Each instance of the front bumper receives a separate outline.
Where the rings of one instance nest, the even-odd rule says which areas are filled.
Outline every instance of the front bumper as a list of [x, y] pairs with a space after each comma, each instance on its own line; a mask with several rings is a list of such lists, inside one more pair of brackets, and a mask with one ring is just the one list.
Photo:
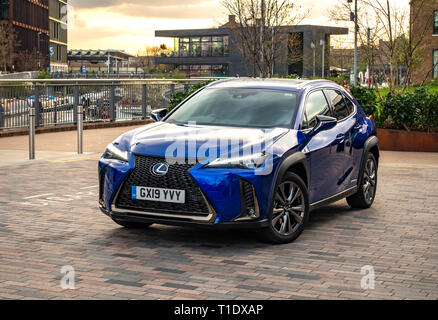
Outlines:
[[[129, 162], [123, 162], [102, 158], [99, 162], [99, 180], [100, 184], [99, 201], [102, 208], [107, 214], [126, 219], [137, 218], [147, 219], [151, 222], [177, 222], [177, 224], [213, 224], [232, 223], [241, 224], [246, 223], [258, 225], [262, 221], [266, 219], [269, 210], [272, 175], [255, 175], [250, 170], [234, 169], [210, 169], [202, 168], [202, 165], [196, 165], [189, 168], [179, 166], [169, 170], [168, 175], [160, 180], [150, 177], [148, 169], [152, 163], [148, 161], [139, 162], [139, 159], [146, 157], [131, 155]], [[153, 203], [134, 203], [130, 198], [129, 189], [134, 185], [190, 190], [186, 199], [186, 204], [182, 206], [168, 205]], [[184, 185], [174, 185], [184, 183]]]
[[135, 211], [129, 212], [130, 211], [119, 212], [117, 209], [111, 212], [101, 205], [100, 206], [100, 210], [106, 215], [114, 219], [121, 221], [144, 223], [151, 223], [176, 226], [193, 226], [211, 228], [209, 227], [226, 229], [239, 228], [261, 228], [266, 227], [270, 224], [267, 219], [263, 220], [253, 221], [225, 222], [204, 222], [188, 219], [184, 215], [184, 218], [180, 219], [173, 217], [152, 215], [149, 213], [144, 212], [140, 213]]

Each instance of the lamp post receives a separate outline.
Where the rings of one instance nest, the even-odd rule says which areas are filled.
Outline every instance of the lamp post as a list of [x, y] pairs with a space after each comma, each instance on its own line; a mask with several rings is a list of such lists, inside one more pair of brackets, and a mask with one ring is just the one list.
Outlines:
[[[369, 54], [370, 46], [370, 42], [371, 28], [368, 28], [367, 31], [367, 44], [368, 56], [370, 56]], [[371, 62], [367, 61], [367, 80], [367, 84], [369, 88], [370, 86], [370, 77], [371, 79], [370, 72], [370, 63]], [[368, 58], [367, 60], [369, 60]]]
[[271, 61], [271, 77], [273, 77], [275, 68], [275, 64], [274, 47], [274, 42], [275, 32], [274, 27], [271, 27]]
[[38, 32], [38, 69], [41, 70], [41, 66], [40, 51], [40, 40], [41, 32]]
[[325, 76], [325, 40], [320, 40], [320, 44], [322, 47], [322, 78], [326, 77]]
[[316, 75], [316, 53], [315, 48], [316, 50], [315, 44], [312, 40], [311, 45], [311, 46], [313, 53], [313, 77], [317, 76]]
[[[355, 38], [354, 43], [354, 72], [353, 70], [354, 75], [353, 84], [355, 86], [357, 85], [358, 65], [358, 14], [358, 9], [357, 0], [354, 0], [354, 8], [354, 13], [351, 13], [351, 20], [354, 21], [354, 26], [355, 30], [354, 34]], [[353, 0], [348, 0], [348, 4], [353, 2]]]
[[357, 85], [358, 65], [358, 27], [357, 0], [355, 0], [355, 41], [354, 60], [354, 83], [355, 87]]
[[263, 0], [261, 0], [261, 21], [260, 26], [261, 30], [260, 31], [260, 40], [261, 56], [260, 75], [261, 78], [263, 78], [263, 73], [264, 53], [264, 35], [265, 15], [265, 1]]

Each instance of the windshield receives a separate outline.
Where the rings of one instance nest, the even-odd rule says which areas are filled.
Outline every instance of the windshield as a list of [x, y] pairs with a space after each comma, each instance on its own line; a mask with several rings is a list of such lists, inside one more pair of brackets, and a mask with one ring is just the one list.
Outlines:
[[165, 121], [171, 123], [182, 123], [195, 122], [200, 125], [244, 126], [247, 127], [290, 127], [294, 115], [297, 107], [297, 94], [292, 92], [260, 89], [224, 88], [217, 89], [213, 88], [206, 88], [191, 98], [187, 101], [168, 117]]

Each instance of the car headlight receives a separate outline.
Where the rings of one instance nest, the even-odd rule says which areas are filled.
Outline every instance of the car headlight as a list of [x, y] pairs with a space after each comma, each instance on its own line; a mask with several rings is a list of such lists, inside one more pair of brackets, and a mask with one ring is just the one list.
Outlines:
[[255, 154], [239, 157], [233, 158], [218, 158], [206, 165], [207, 168], [231, 168], [252, 169], [256, 169], [260, 167], [264, 162], [268, 156], [266, 153], [261, 153]]
[[128, 162], [128, 153], [127, 151], [123, 151], [118, 148], [112, 143], [110, 143], [107, 147], [103, 156], [104, 158], [109, 159], [114, 159], [123, 161]]

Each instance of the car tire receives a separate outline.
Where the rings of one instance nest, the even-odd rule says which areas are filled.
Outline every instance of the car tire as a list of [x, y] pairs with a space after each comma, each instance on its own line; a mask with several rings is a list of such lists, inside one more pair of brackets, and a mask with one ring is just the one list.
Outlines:
[[125, 221], [113, 218], [113, 221], [119, 225], [124, 227], [128, 229], [142, 229], [147, 228], [153, 224], [151, 223], [142, 223]]
[[276, 185], [271, 205], [271, 211], [269, 217], [269, 226], [264, 228], [262, 234], [265, 241], [276, 244], [283, 244], [292, 242], [302, 233], [309, 219], [309, 200], [308, 191], [306, 185], [299, 175], [291, 172], [287, 172]]
[[362, 170], [360, 171], [362, 172], [358, 186], [358, 190], [357, 193], [347, 198], [347, 202], [351, 208], [364, 209], [370, 208], [374, 202], [376, 193], [377, 187], [378, 165], [376, 159], [372, 153], [368, 153], [365, 158]]

